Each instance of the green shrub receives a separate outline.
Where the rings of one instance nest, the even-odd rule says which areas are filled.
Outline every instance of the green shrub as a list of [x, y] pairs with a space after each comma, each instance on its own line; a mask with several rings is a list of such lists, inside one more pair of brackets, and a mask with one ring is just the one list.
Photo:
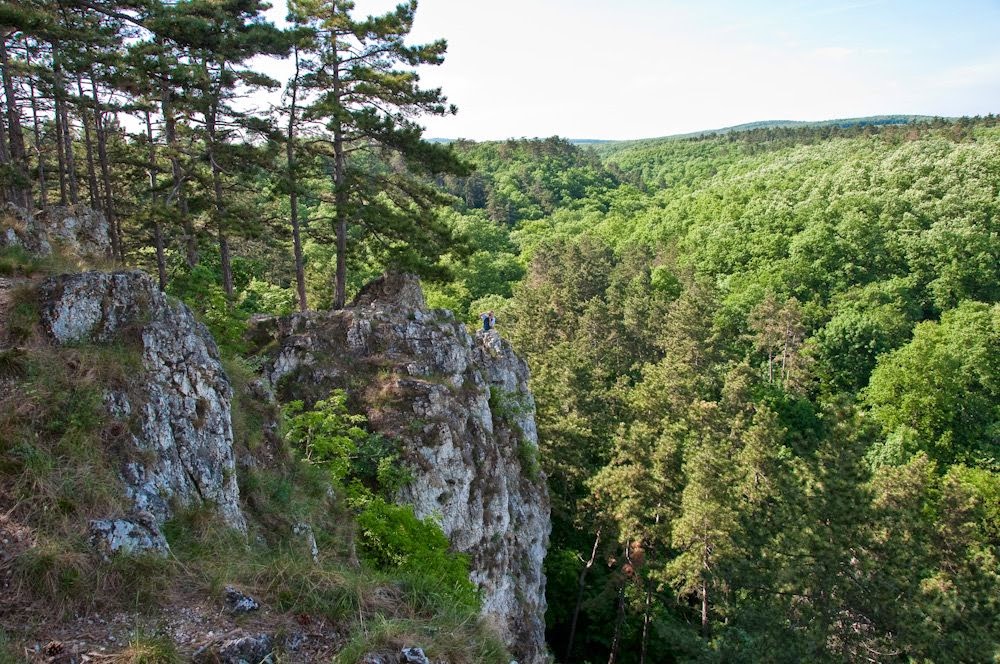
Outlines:
[[518, 456], [523, 474], [533, 481], [537, 481], [540, 477], [541, 468], [540, 465], [538, 448], [523, 438], [519, 441], [518, 448]]
[[328, 399], [317, 402], [312, 410], [305, 410], [302, 401], [292, 401], [284, 407], [286, 439], [292, 446], [303, 454], [306, 461], [326, 468], [334, 482], [338, 482], [346, 476], [351, 469], [352, 458], [357, 454], [359, 443], [370, 435], [359, 426], [367, 422], [364, 416], [349, 413], [346, 404], [346, 395], [343, 390], [334, 390]]
[[451, 603], [471, 609], [479, 608], [477, 590], [469, 579], [469, 561], [467, 555], [450, 552], [450, 543], [438, 523], [428, 518], [418, 520], [411, 506], [392, 504], [377, 496], [367, 496], [361, 502], [361, 510], [357, 518], [361, 544], [367, 559], [383, 570], [397, 570], [406, 573], [406, 578], [416, 586], [411, 601], [420, 602], [432, 592], [441, 594], [441, 601], [427, 600], [427, 609], [444, 607]]
[[246, 312], [232, 305], [227, 299], [221, 284], [219, 273], [206, 264], [201, 263], [194, 267], [176, 274], [168, 284], [167, 292], [185, 302], [206, 325], [211, 332], [223, 355], [237, 355], [245, 351], [245, 342], [243, 336], [248, 316]]

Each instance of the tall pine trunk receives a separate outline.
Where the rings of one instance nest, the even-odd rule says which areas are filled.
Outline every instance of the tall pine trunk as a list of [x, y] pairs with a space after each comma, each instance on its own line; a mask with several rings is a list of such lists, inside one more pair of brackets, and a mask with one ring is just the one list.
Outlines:
[[590, 557], [581, 571], [578, 580], [578, 588], [577, 597], [571, 621], [570, 632], [567, 642], [565, 658], [566, 661], [571, 661], [574, 642], [579, 615], [581, 609], [586, 583], [586, 578], [595, 561], [601, 537], [602, 530], [598, 529], [593, 543], [592, 552]]
[[84, 141], [88, 181], [88, 189], [91, 207], [98, 210], [103, 208], [97, 182], [95, 164], [93, 154], [93, 142], [87, 110], [82, 82], [82, 74], [77, 73], [76, 78], [79, 101], [80, 116], [84, 132]]
[[[627, 578], [623, 573], [617, 595], [617, 601], [616, 616], [608, 664], [616, 664], [621, 643], [622, 629], [625, 617], [625, 587]], [[628, 551], [628, 544], [626, 544], [625, 551]]]
[[[210, 102], [205, 116], [207, 139], [206, 143], [207, 153], [212, 175], [213, 197], [216, 227], [219, 246], [223, 288], [226, 296], [229, 301], [233, 300], [234, 292], [231, 267], [230, 248], [225, 226], [225, 219], [226, 213], [223, 199], [222, 174], [218, 161], [217, 140], [217, 117], [219, 100], [217, 94]], [[220, 78], [224, 76], [225, 62], [221, 67]], [[206, 62], [206, 79], [211, 80], [207, 72], [208, 66]], [[212, 90], [206, 89], [206, 94], [212, 95]]]
[[305, 311], [307, 306], [303, 256], [298, 211], [298, 182], [296, 168], [294, 143], [295, 135], [298, 85], [299, 87], [300, 65], [298, 47], [293, 45], [293, 54], [295, 70], [291, 85], [291, 101], [287, 134], [286, 150], [290, 204], [290, 217], [292, 233], [298, 304], [299, 311]]
[[26, 209], [30, 207], [31, 196], [29, 180], [27, 174], [27, 160], [20, 115], [14, 90], [5, 38], [0, 38], [0, 65], [2, 65], [2, 80], [4, 91], [8, 130], [8, 160], [13, 171], [15, 180], [12, 187], [13, 202]]
[[[347, 193], [345, 189], [346, 175], [346, 159], [344, 145], [343, 127], [339, 118], [334, 118], [334, 156], [335, 216], [335, 227], [337, 247], [337, 260], [335, 280], [334, 310], [345, 307], [346, 297], [347, 208]], [[338, 57], [332, 69], [333, 89], [334, 97], [339, 104], [342, 93]], [[334, 48], [336, 48], [336, 38], [334, 34]]]
[[124, 262], [124, 251], [123, 240], [120, 225], [114, 209], [114, 200], [107, 149], [107, 133], [104, 121], [104, 117], [96, 82], [91, 68], [90, 77], [92, 97], [94, 104], [94, 121], [97, 138], [98, 155], [103, 186], [104, 199], [103, 208], [111, 231], [113, 248], [117, 258], [120, 262]]
[[[161, 291], [166, 290], [167, 280], [164, 244], [162, 226], [159, 215], [159, 209], [154, 209], [154, 242], [156, 257], [159, 287]], [[156, 152], [150, 111], [146, 109], [144, 114], [149, 148], [148, 153], [148, 173], [151, 198], [155, 200], [156, 196], [158, 168], [156, 162]]]
[[[4, 122], [4, 127], [0, 127], [0, 166], [5, 168], [10, 168], [10, 155], [7, 143], [7, 134]], [[6, 184], [0, 191], [0, 200], [3, 204], [14, 203], [17, 196], [12, 187]]]
[[173, 95], [166, 78], [166, 60], [162, 53], [163, 45], [161, 41], [157, 41], [157, 46], [160, 50], [159, 63], [161, 69], [160, 88], [160, 100], [161, 110], [164, 120], [164, 129], [171, 169], [173, 191], [168, 198], [176, 198], [178, 210], [185, 233], [185, 259], [188, 267], [193, 268], [198, 262], [198, 253], [197, 238], [193, 222], [189, 214], [184, 177], [180, 162], [180, 150], [177, 138], [177, 123], [173, 108]]
[[706, 532], [703, 544], [703, 551], [702, 560], [703, 574], [701, 586], [701, 629], [703, 637], [708, 638], [710, 634], [709, 623], [709, 606], [708, 583], [708, 575], [710, 563], [710, 549], [706, 527]]
[[29, 93], [33, 124], [33, 132], [35, 143], [36, 156], [38, 163], [37, 167], [39, 184], [39, 208], [45, 210], [47, 206], [48, 190], [42, 145], [42, 137], [38, 109], [38, 103], [34, 81], [29, 78]]
[[69, 203], [75, 205], [79, 203], [79, 191], [76, 170], [75, 159], [72, 147], [72, 132], [69, 124], [68, 101], [66, 93], [65, 80], [61, 63], [57, 58], [57, 51], [53, 45], [54, 73], [54, 93], [57, 104], [57, 112], [59, 116], [60, 135], [59, 139], [62, 146], [65, 173], [69, 194]]
[[60, 193], [59, 204], [63, 206], [67, 205], [69, 201], [68, 196], [68, 183], [64, 141], [63, 140], [62, 107], [64, 103], [54, 84], [53, 95], [55, 128], [56, 134], [55, 140], [57, 151], [57, 167]]

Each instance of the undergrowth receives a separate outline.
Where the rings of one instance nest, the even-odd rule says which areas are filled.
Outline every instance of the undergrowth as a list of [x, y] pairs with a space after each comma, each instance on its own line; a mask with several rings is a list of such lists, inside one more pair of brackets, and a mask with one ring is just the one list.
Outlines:
[[178, 651], [174, 642], [166, 636], [137, 631], [131, 636], [126, 649], [109, 657], [106, 661], [112, 664], [179, 664], [185, 660]]
[[81, 268], [80, 262], [74, 258], [55, 252], [47, 256], [40, 256], [30, 253], [21, 247], [10, 247], [0, 248], [0, 276], [11, 277], [25, 277], [51, 275], [77, 271]]
[[0, 629], [0, 664], [20, 664], [26, 660], [17, 652], [15, 644], [9, 638], [5, 630]]

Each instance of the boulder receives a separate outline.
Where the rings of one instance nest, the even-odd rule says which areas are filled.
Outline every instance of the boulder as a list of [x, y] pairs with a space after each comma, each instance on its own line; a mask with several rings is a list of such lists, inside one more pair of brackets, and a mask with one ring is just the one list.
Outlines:
[[192, 663], [197, 664], [275, 664], [274, 649], [274, 639], [266, 633], [250, 634], [241, 631], [214, 639], [204, 644], [197, 649], [192, 657]]
[[101, 259], [110, 258], [112, 254], [111, 228], [104, 214], [85, 205], [80, 204], [72, 206], [52, 206], [35, 214], [8, 204], [0, 229], [0, 247], [20, 247], [31, 254], [47, 256], [57, 249], [64, 254], [84, 259]]
[[224, 591], [225, 597], [225, 604], [229, 613], [233, 615], [243, 615], [260, 609], [260, 605], [254, 598], [231, 586], [226, 586]]
[[218, 350], [210, 334], [186, 306], [160, 292], [155, 282], [142, 271], [126, 271], [110, 273], [90, 272], [58, 276], [45, 281], [38, 287], [42, 331], [56, 344], [70, 344], [84, 341], [101, 344], [117, 342], [134, 346], [141, 357], [141, 374], [133, 377], [125, 389], [108, 388], [104, 397], [110, 415], [131, 423], [120, 468], [127, 492], [136, 510], [149, 512], [159, 524], [172, 516], [176, 505], [210, 505], [228, 526], [245, 532], [246, 524], [240, 508], [235, 471], [231, 417], [232, 390], [220, 362]]
[[110, 519], [92, 520], [89, 525], [89, 539], [92, 545], [107, 559], [116, 554], [129, 555], [149, 554], [165, 558], [169, 552], [169, 546], [150, 514], [144, 514], [131, 519]]

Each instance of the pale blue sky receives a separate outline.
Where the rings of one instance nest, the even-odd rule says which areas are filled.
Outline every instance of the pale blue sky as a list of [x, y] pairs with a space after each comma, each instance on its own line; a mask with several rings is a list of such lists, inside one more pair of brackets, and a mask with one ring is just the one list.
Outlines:
[[[1000, 0], [957, 1], [847, 0], [822, 2], [709, 0], [701, 2], [654, 0], [420, 0], [413, 41], [447, 38], [450, 49], [444, 65], [422, 72], [425, 84], [440, 87], [459, 108], [458, 116], [426, 119], [427, 136], [487, 139], [527, 136], [622, 139], [659, 136], [769, 119], [814, 120], [882, 114], [972, 115], [1000, 112]], [[379, 13], [395, 6], [394, 0], [357, 0], [357, 14]]]

